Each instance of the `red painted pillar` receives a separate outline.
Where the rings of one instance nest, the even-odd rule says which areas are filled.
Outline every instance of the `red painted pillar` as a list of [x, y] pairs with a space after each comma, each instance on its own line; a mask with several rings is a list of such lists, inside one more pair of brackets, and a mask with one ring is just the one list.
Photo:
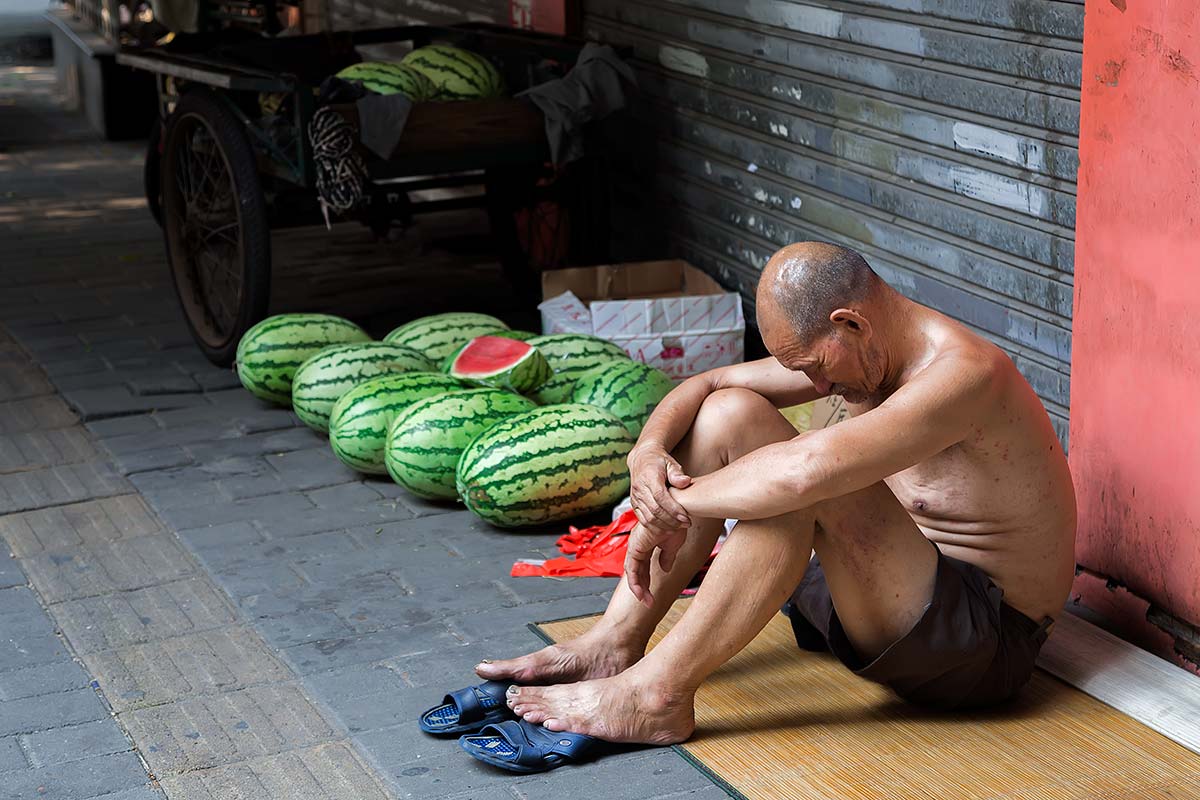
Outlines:
[[1175, 637], [1145, 618], [1150, 605], [1186, 623], [1200, 624], [1200, 3], [1187, 0], [1088, 0], [1085, 17], [1071, 403], [1070, 454], [1080, 509], [1078, 560], [1088, 571], [1075, 582], [1083, 603], [1117, 617], [1127, 636], [1168, 657], [1187, 662], [1172, 651]]

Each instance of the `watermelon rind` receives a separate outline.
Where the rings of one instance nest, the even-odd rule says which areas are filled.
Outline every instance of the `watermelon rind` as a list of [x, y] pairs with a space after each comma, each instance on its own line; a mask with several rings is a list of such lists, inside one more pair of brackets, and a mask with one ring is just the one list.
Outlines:
[[385, 450], [385, 468], [394, 481], [415, 495], [429, 499], [452, 500], [457, 498], [456, 467], [462, 453], [475, 437], [505, 418], [537, 408], [531, 400], [506, 391], [488, 388], [449, 392], [419, 401], [397, 416], [389, 429]]
[[463, 452], [456, 470], [456, 487], [467, 508], [486, 521], [498, 527], [513, 528], [558, 521], [611, 507], [628, 493], [630, 482], [626, 458], [635, 441], [621, 420], [599, 408], [575, 403], [542, 407], [498, 422], [474, 439]]
[[570, 402], [577, 377], [594, 367], [617, 360], [629, 360], [629, 356], [620, 346], [601, 338], [585, 334], [566, 333], [542, 335], [526, 341], [537, 348], [547, 360], [553, 371], [552, 377], [529, 396], [541, 405], [546, 405]]
[[443, 44], [435, 44], [416, 49], [404, 57], [400, 63], [424, 74], [436, 89], [429, 99], [444, 101], [493, 98], [505, 95], [504, 80], [494, 65], [483, 56], [461, 48]]
[[239, 342], [236, 355], [236, 371], [243, 386], [258, 398], [280, 405], [290, 406], [293, 378], [296, 371], [308, 358], [325, 348], [335, 344], [368, 342], [372, 339], [363, 329], [346, 319], [332, 315], [298, 313], [276, 315], [263, 320], [248, 329]]
[[604, 409], [622, 420], [634, 437], [638, 436], [655, 407], [674, 387], [672, 380], [662, 371], [644, 364], [630, 360], [613, 362], [595, 367], [578, 376], [572, 396], [573, 402], [588, 404]]
[[[482, 385], [505, 389], [519, 393], [529, 392], [543, 385], [551, 376], [551, 367], [537, 349], [526, 342], [512, 341], [496, 341], [505, 337], [477, 337], [460, 349], [447, 373], [455, 377], [476, 382]], [[486, 348], [489, 339], [507, 349], [525, 348], [524, 354], [490, 371], [471, 370], [467, 366], [473, 352], [478, 353], [480, 348]]]
[[447, 392], [473, 388], [469, 383], [440, 373], [422, 372], [382, 376], [368, 380], [347, 392], [335, 404], [330, 416], [329, 439], [332, 450], [341, 461], [352, 468], [368, 474], [385, 474], [384, 454], [389, 426], [397, 416], [418, 401]]
[[[484, 334], [486, 335], [512, 339], [520, 341], [528, 341], [539, 336], [539, 334], [526, 331], [516, 330], [504, 330]], [[439, 370], [445, 373], [449, 373], [458, 355], [470, 342], [468, 341], [453, 352], [442, 361]]]
[[449, 356], [475, 337], [508, 330], [508, 326], [503, 321], [486, 314], [470, 312], [451, 312], [418, 318], [396, 328], [384, 336], [384, 341], [409, 347], [423, 354], [435, 364], [440, 364]]
[[428, 358], [409, 348], [384, 342], [366, 342], [331, 346], [323, 349], [306, 360], [294, 373], [292, 391], [292, 407], [298, 418], [309, 427], [321, 433], [328, 433], [330, 415], [336, 401], [353, 388], [369, 379], [383, 375], [434, 371], [434, 365]]
[[438, 90], [424, 73], [400, 62], [362, 62], [345, 68], [337, 73], [336, 77], [349, 81], [359, 82], [368, 90], [380, 95], [403, 94], [415, 103], [430, 100]]

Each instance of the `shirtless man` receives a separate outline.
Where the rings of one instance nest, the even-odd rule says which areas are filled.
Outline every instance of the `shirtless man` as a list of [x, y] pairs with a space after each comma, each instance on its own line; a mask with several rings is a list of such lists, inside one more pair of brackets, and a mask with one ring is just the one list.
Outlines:
[[[704, 679], [752, 640], [786, 602], [801, 646], [827, 646], [847, 666], [916, 703], [949, 709], [987, 705], [1007, 699], [1029, 679], [1037, 652], [1068, 594], [1074, 568], [1075, 498], [1065, 456], [1040, 401], [1004, 353], [960, 324], [905, 298], [884, 283], [855, 251], [826, 244], [800, 243], [783, 248], [767, 263], [757, 291], [758, 323], [771, 358], [711, 371], [683, 382], [657, 407], [630, 456], [633, 506], [641, 523], [631, 534], [626, 571], [603, 618], [585, 635], [514, 660], [482, 663], [475, 669], [484, 678], [514, 680], [506, 701], [515, 714], [551, 730], [584, 733], [609, 741], [666, 744], [686, 740], [694, 730], [693, 695]], [[739, 520], [684, 616], [650, 653], [644, 652], [652, 630], [712, 551], [725, 517]], [[832, 394], [845, 398], [852, 416], [836, 426], [799, 435], [777, 409]]]

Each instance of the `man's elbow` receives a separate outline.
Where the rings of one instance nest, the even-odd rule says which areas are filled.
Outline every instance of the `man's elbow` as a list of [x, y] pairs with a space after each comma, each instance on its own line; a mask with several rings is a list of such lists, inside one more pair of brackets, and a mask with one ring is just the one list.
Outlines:
[[[832, 487], [834, 476], [835, 459], [820, 447], [808, 444], [800, 449], [795, 458], [789, 459], [787, 468], [783, 470], [780, 479], [786, 494], [791, 498], [796, 510], [809, 508], [824, 500], [828, 499], [836, 494]], [[805, 437], [793, 441], [800, 445]]]

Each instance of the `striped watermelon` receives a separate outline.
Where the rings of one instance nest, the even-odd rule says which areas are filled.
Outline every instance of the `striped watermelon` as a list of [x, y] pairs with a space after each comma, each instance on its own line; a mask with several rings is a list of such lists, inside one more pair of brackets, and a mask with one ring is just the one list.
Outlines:
[[625, 458], [635, 442], [621, 421], [604, 410], [585, 405], [566, 404], [544, 407], [501, 421], [482, 433], [465, 449], [457, 467], [457, 489], [468, 508], [485, 520], [500, 527], [518, 527], [566, 519], [613, 505], [629, 491], [630, 482]]
[[503, 337], [485, 335], [472, 340], [457, 353], [447, 374], [484, 385], [522, 393], [538, 389], [551, 375], [551, 368], [538, 350], [526, 342]]
[[547, 360], [555, 374], [530, 396], [541, 405], [570, 402], [575, 381], [580, 374], [594, 367], [616, 360], [629, 360], [627, 353], [616, 344], [600, 338], [584, 334], [549, 334], [526, 340], [540, 351]]
[[436, 87], [424, 73], [402, 63], [386, 62], [362, 62], [345, 68], [337, 73], [336, 77], [349, 81], [361, 82], [368, 90], [382, 95], [403, 94], [415, 103], [430, 100], [436, 92]]
[[632, 360], [612, 362], [595, 367], [578, 376], [572, 396], [573, 402], [593, 405], [604, 409], [621, 419], [634, 437], [638, 436], [654, 408], [675, 387], [670, 378], [660, 370]]
[[330, 413], [337, 400], [348, 391], [368, 379], [388, 374], [412, 372], [431, 372], [435, 366], [427, 358], [409, 348], [382, 342], [367, 342], [327, 347], [305, 361], [297, 370], [293, 378], [292, 407], [297, 416], [309, 427], [325, 434], [328, 430]]
[[[520, 341], [527, 341], [540, 335], [531, 332], [518, 330], [505, 330], [485, 334], [491, 336], [513, 339]], [[455, 359], [470, 342], [468, 342], [457, 349], [441, 362], [440, 369], [443, 373], [449, 373]]]
[[424, 355], [437, 365], [445, 359], [475, 337], [506, 330], [508, 326], [499, 319], [485, 314], [466, 312], [454, 312], [423, 317], [409, 322], [393, 330], [384, 337], [384, 341], [409, 347]]
[[431, 45], [414, 50], [402, 59], [401, 63], [424, 74], [436, 88], [432, 100], [456, 100], [490, 98], [504, 96], [505, 90], [503, 78], [493, 64], [482, 56], [467, 50], [447, 45]]
[[365, 342], [371, 341], [371, 337], [357, 325], [343, 318], [321, 314], [282, 314], [267, 318], [253, 326], [244, 334], [238, 345], [236, 357], [236, 370], [242, 385], [259, 398], [281, 405], [290, 406], [293, 375], [303, 362], [322, 349], [335, 344]]
[[385, 468], [394, 481], [418, 496], [433, 499], [454, 499], [458, 497], [455, 480], [456, 466], [463, 451], [475, 437], [503, 419], [537, 408], [532, 401], [507, 391], [487, 388], [441, 394], [418, 402], [399, 415], [389, 429], [385, 453]]
[[340, 460], [355, 469], [365, 473], [385, 474], [384, 453], [388, 430], [395, 417], [418, 401], [450, 391], [472, 388], [468, 383], [439, 373], [420, 372], [395, 375], [387, 375], [370, 379], [347, 392], [336, 402], [330, 415], [329, 436], [331, 447]]

